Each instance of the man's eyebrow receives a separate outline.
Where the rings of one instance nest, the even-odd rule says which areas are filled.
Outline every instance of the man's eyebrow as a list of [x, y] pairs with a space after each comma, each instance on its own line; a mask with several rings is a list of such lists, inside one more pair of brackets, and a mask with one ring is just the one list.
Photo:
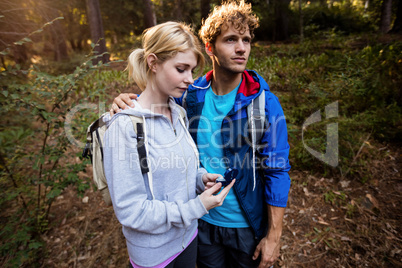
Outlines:
[[223, 38], [238, 38], [238, 35], [226, 35], [228, 36], [223, 36]]
[[251, 39], [251, 36], [247, 35], [243, 36], [237, 35], [233, 35], [233, 34], [231, 35], [223, 36], [223, 39], [233, 38], [234, 39], [241, 38], [245, 39], [243, 38]]

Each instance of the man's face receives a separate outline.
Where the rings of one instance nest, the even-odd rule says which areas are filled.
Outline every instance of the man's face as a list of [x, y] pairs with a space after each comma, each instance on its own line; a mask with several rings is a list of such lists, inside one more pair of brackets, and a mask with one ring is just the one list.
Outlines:
[[217, 38], [214, 45], [211, 46], [211, 50], [207, 50], [207, 54], [212, 58], [214, 65], [214, 69], [220, 69], [227, 72], [235, 74], [241, 73], [245, 70], [248, 59], [250, 53], [251, 45], [251, 36], [248, 28], [243, 34], [237, 30], [231, 25], [226, 24], [222, 29], [221, 34]]

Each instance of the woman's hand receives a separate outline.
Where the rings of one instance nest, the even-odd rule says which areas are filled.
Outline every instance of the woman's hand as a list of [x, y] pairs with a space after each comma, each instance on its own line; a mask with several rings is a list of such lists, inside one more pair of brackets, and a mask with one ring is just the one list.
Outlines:
[[132, 99], [136, 99], [137, 97], [137, 95], [132, 93], [122, 93], [114, 99], [112, 106], [109, 112], [111, 117], [116, 113], [120, 112], [120, 111], [128, 108], [128, 106], [134, 108], [134, 104], [132, 101]]
[[219, 183], [218, 183], [213, 186], [205, 191], [201, 194], [199, 196], [204, 206], [208, 211], [211, 209], [222, 205], [224, 200], [235, 182], [235, 178], [229, 185], [222, 189], [223, 190], [219, 193], [220, 194], [214, 195], [214, 193], [220, 190], [223, 184]]
[[207, 173], [202, 176], [202, 179], [205, 186], [205, 190], [207, 190], [214, 186], [216, 183], [216, 179], [222, 175], [219, 174]]

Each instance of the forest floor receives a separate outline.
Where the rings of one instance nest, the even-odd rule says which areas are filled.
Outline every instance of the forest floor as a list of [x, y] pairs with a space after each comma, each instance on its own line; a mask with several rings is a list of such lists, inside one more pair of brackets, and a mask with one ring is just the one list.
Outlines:
[[[379, 144], [374, 141], [366, 141], [366, 146], [362, 146], [361, 155], [377, 152], [379, 157], [373, 156], [368, 164], [371, 170], [372, 177], [364, 183], [357, 180], [348, 180], [335, 177], [319, 177], [310, 170], [298, 170], [292, 169], [290, 173], [292, 184], [285, 216], [281, 246], [281, 255], [274, 267], [402, 267], [402, 180], [401, 176], [402, 160], [402, 150], [395, 146]], [[92, 190], [87, 191], [84, 198], [78, 198], [71, 187], [63, 195], [59, 196], [52, 208], [49, 230], [42, 235], [47, 244], [46, 256], [42, 267], [128, 267], [128, 257], [125, 241], [120, 225], [115, 216], [112, 207], [105, 205], [99, 192]], [[87, 173], [79, 173], [80, 179], [92, 180], [92, 166], [87, 166]], [[82, 161], [78, 157], [73, 161]]]

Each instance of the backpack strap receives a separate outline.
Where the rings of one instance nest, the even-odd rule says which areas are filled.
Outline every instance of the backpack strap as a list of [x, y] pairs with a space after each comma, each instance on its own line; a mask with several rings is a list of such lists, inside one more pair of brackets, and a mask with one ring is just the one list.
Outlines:
[[134, 124], [136, 124], [137, 134], [137, 150], [138, 150], [140, 166], [142, 174], [148, 173], [149, 171], [149, 169], [147, 159], [147, 154], [145, 146], [145, 138], [144, 134], [143, 123], [138, 123], [138, 122]]
[[148, 152], [148, 144], [146, 132], [146, 122], [144, 117], [141, 117], [130, 115], [131, 120], [133, 124], [134, 131], [136, 132], [137, 136], [137, 149], [139, 158], [139, 162], [142, 175], [147, 174], [148, 176], [148, 180], [151, 193], [153, 199], [155, 199], [153, 191], [153, 178], [152, 173], [149, 167], [148, 162], [147, 156]]
[[[90, 158], [90, 159], [92, 163], [92, 155], [93, 155], [92, 151], [93, 135], [95, 131], [97, 135], [99, 140], [100, 140], [99, 134], [97, 130], [99, 128], [105, 125], [105, 122], [103, 121], [103, 117], [108, 113], [103, 113], [98, 119], [88, 126], [86, 134], [86, 142], [85, 147], [82, 154], [82, 157], [86, 158]], [[102, 158], [103, 160], [103, 152], [101, 149]]]
[[249, 122], [249, 126], [251, 126], [251, 138], [252, 144], [253, 178], [254, 183], [253, 188], [253, 192], [256, 185], [256, 177], [255, 156], [255, 152], [257, 147], [257, 143], [261, 140], [264, 132], [265, 116], [265, 92], [263, 91], [256, 99], [252, 99], [251, 104], [247, 106], [247, 111]]
[[254, 122], [255, 130], [256, 130], [252, 136], [252, 138], [254, 134], [255, 139], [251, 141], [257, 145], [257, 144], [261, 139], [264, 133], [265, 119], [265, 92], [263, 91], [256, 99], [252, 100], [252, 102], [247, 108], [247, 112], [250, 122], [249, 122], [251, 126], [251, 120], [255, 121]]

